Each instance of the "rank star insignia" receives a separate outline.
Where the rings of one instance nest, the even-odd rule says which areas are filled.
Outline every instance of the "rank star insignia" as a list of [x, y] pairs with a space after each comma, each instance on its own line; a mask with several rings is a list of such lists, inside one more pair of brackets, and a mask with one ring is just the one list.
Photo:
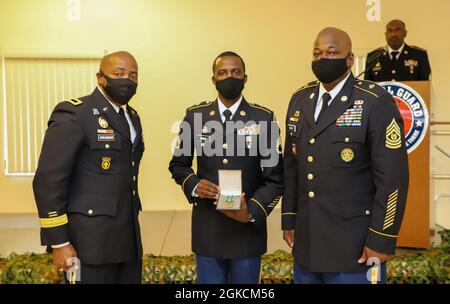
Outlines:
[[102, 160], [101, 166], [103, 170], [108, 170], [110, 168], [111, 164], [111, 158], [107, 157], [103, 157]]
[[354, 153], [352, 149], [348, 148], [344, 148], [341, 152], [341, 159], [345, 162], [351, 162], [354, 158]]
[[400, 128], [396, 122], [394, 117], [393, 119], [389, 125], [386, 129], [386, 142], [385, 144], [387, 148], [392, 149], [397, 149], [401, 147], [401, 135]]
[[102, 117], [99, 117], [98, 121], [100, 126], [105, 129], [108, 128], [109, 124], [108, 126], [108, 122]]

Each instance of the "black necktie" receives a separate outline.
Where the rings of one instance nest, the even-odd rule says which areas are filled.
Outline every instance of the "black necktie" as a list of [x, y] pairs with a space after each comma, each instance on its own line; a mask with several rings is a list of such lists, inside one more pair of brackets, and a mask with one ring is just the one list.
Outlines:
[[317, 124], [322, 116], [323, 118], [324, 113], [326, 110], [328, 106], [328, 102], [330, 101], [331, 97], [331, 95], [327, 92], [322, 95], [322, 107], [320, 111], [319, 115], [316, 121]]
[[232, 112], [228, 109], [226, 109], [223, 113], [223, 114], [225, 117], [225, 122], [227, 121], [231, 121]]
[[391, 62], [394, 63], [397, 61], [397, 56], [399, 53], [398, 51], [394, 51], [392, 52], [391, 53], [391, 57], [392, 55]]
[[124, 127], [126, 134], [131, 141], [130, 127], [124, 111], [122, 107], [120, 107], [119, 114], [120, 119]]

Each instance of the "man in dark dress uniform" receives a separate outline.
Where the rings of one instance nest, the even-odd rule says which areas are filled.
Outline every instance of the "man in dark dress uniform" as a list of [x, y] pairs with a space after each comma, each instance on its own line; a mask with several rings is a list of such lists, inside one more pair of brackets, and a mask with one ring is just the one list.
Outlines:
[[[283, 188], [281, 152], [278, 139], [279, 129], [272, 111], [264, 107], [246, 102], [241, 93], [247, 79], [244, 62], [238, 54], [231, 52], [224, 52], [214, 60], [212, 80], [220, 94], [214, 102], [204, 102], [188, 108], [182, 126], [179, 140], [169, 167], [172, 176], [182, 189], [192, 207], [192, 250], [196, 255], [198, 283], [259, 283], [261, 256], [267, 249], [267, 234], [266, 219], [281, 198]], [[218, 170], [241, 170], [242, 184], [242, 192], [241, 209], [234, 211], [216, 209], [215, 203], [220, 195]], [[197, 154], [197, 171], [192, 170], [194, 150]], [[241, 123], [240, 127], [234, 128]]]
[[41, 242], [52, 251], [54, 263], [59, 269], [70, 270], [74, 275], [73, 258], [79, 258], [78, 282], [83, 283], [140, 283], [141, 271], [142, 249], [138, 216], [141, 206], [138, 191], [138, 169], [144, 150], [141, 122], [137, 112], [127, 104], [136, 91], [138, 80], [138, 66], [133, 56], [126, 52], [117, 52], [105, 56], [101, 61], [100, 70], [97, 74], [98, 86], [91, 95], [64, 101], [58, 104], [50, 117], [35, 177], [33, 181], [33, 187], [41, 225]]
[[[286, 119], [286, 133], [284, 167], [285, 190], [282, 205], [282, 227], [285, 241], [293, 248], [294, 261], [294, 282], [299, 283], [350, 283], [385, 282], [386, 276], [385, 262], [387, 257], [395, 252], [396, 242], [405, 207], [408, 184], [408, 168], [406, 147], [403, 135], [403, 121], [391, 95], [375, 83], [355, 79], [351, 72], [354, 58], [350, 38], [345, 32], [335, 28], [326, 28], [319, 33], [314, 45], [312, 69], [319, 81], [312, 82], [299, 89], [291, 98]], [[379, 267], [372, 267], [368, 281], [366, 274], [368, 270], [367, 262], [379, 262]]]
[[388, 81], [409, 81], [430, 80], [431, 76], [431, 70], [428, 58], [427, 51], [419, 47], [407, 45], [404, 41], [407, 34], [405, 23], [400, 20], [392, 20], [386, 26], [386, 35], [387, 46], [379, 48], [369, 53], [367, 57], [366, 64], [365, 79], [377, 82]]

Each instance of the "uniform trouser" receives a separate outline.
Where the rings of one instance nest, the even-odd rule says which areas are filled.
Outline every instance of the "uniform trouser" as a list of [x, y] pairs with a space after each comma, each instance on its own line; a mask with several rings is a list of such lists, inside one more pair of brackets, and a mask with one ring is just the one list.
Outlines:
[[367, 270], [360, 272], [325, 272], [321, 273], [308, 271], [309, 269], [294, 262], [294, 283], [297, 284], [371, 284], [375, 283], [382, 284], [386, 284], [386, 280], [387, 275], [386, 270], [386, 263], [382, 263], [378, 268], [378, 272], [372, 272], [372, 269], [368, 267]]
[[[123, 263], [106, 264], [96, 265], [81, 264], [78, 278], [82, 280], [76, 283], [79, 284], [141, 284], [142, 268], [142, 259]], [[65, 275], [65, 280], [68, 284], [67, 275]]]
[[229, 283], [234, 284], [258, 284], [260, 279], [261, 257], [237, 259], [225, 259], [203, 256], [196, 256], [197, 276], [197, 283], [202, 284], [225, 284]]

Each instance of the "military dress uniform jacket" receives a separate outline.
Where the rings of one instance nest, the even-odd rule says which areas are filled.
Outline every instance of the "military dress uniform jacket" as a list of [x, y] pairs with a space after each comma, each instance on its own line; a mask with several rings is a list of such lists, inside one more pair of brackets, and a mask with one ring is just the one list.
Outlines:
[[[283, 190], [282, 161], [281, 149], [279, 144], [270, 146], [270, 150], [276, 161], [276, 166], [261, 168], [261, 160], [269, 158], [261, 154], [259, 147], [255, 156], [249, 156], [248, 146], [246, 144], [241, 151], [237, 151], [236, 141], [245, 135], [238, 135], [236, 129], [227, 129], [226, 133], [221, 130], [205, 129], [205, 124], [210, 121], [222, 123], [218, 107], [218, 101], [211, 102], [204, 102], [187, 110], [184, 122], [191, 126], [192, 131], [189, 135], [191, 142], [188, 153], [183, 153], [178, 156], [174, 155], [169, 165], [169, 169], [177, 184], [181, 185], [183, 191], [192, 207], [192, 251], [198, 255], [215, 257], [227, 259], [257, 257], [266, 252], [267, 248], [267, 236], [266, 219], [280, 199]], [[214, 201], [209, 199], [201, 199], [191, 195], [195, 187], [202, 178], [218, 185], [218, 170], [229, 170], [242, 170], [242, 191], [246, 193], [248, 210], [256, 221], [252, 223], [241, 223], [227, 217], [215, 208]], [[270, 122], [274, 121], [274, 113], [266, 108], [248, 103], [243, 99], [232, 120], [247, 123], [253, 120], [257, 125], [261, 122], [267, 122], [270, 128]], [[207, 156], [205, 152], [200, 156], [198, 149], [202, 149], [200, 141], [207, 142], [216, 131], [223, 140], [223, 156]], [[202, 125], [199, 130], [199, 134], [194, 133], [194, 115], [202, 117]], [[263, 133], [253, 136], [251, 149], [260, 143]], [[197, 154], [197, 172], [192, 169], [194, 150]], [[177, 149], [184, 149], [188, 143], [181, 141]], [[227, 156], [230, 151], [235, 156]], [[266, 135], [270, 137], [271, 128]]]
[[104, 264], [126, 262], [142, 258], [142, 250], [138, 215], [141, 205], [138, 190], [138, 170], [144, 147], [141, 122], [137, 112], [128, 106], [128, 111], [137, 134], [134, 143], [131, 143], [129, 132], [117, 112], [97, 88], [91, 95], [59, 103], [55, 108], [49, 120], [36, 174], [32, 184], [40, 219], [42, 245], [54, 245], [70, 242], [74, 247], [82, 264]]
[[350, 272], [363, 270], [357, 262], [365, 246], [377, 251], [389, 254], [394, 253], [397, 237], [404, 212], [408, 187], [408, 170], [407, 155], [403, 133], [403, 121], [391, 95], [379, 86], [371, 82], [356, 80], [351, 74], [339, 94], [335, 97], [316, 125], [313, 115], [319, 89], [319, 82], [311, 83], [300, 89], [292, 96], [287, 113], [284, 169], [285, 191], [282, 204], [282, 230], [296, 230], [293, 251], [295, 262], [308, 268], [313, 272]]
[[364, 79], [378, 82], [387, 81], [408, 81], [429, 80], [431, 75], [431, 70], [427, 53], [427, 51], [423, 49], [405, 44], [403, 49], [397, 60], [394, 62], [391, 61], [389, 54], [384, 48], [380, 48], [373, 51], [368, 54], [367, 59], [371, 58], [375, 53], [380, 52], [380, 56], [376, 60], [368, 64], [371, 66], [366, 70]]

